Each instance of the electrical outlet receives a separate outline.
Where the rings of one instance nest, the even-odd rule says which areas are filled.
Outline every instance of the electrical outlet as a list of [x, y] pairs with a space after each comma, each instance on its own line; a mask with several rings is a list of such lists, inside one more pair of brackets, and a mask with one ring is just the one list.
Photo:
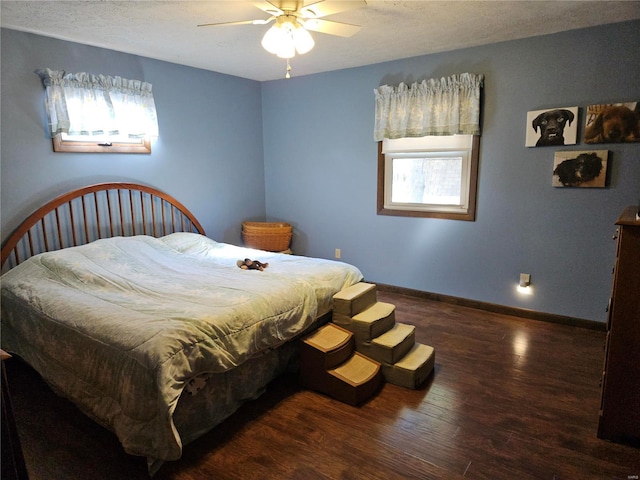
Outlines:
[[340, 259], [341, 257], [341, 250], [340, 248], [336, 248], [335, 251], [335, 257], [336, 259]]

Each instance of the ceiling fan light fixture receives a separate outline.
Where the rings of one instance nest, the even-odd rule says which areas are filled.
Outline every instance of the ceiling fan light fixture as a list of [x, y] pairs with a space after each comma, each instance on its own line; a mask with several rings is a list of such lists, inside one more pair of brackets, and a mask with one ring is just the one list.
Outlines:
[[313, 39], [309, 32], [298, 23], [295, 17], [283, 15], [277, 18], [276, 22], [265, 34], [261, 42], [264, 49], [271, 53], [276, 55], [281, 58], [291, 58], [295, 56], [296, 51], [300, 54], [306, 53], [312, 49], [315, 44]]
[[298, 54], [304, 54], [310, 51], [314, 47], [315, 43], [311, 34], [303, 27], [299, 25], [293, 30], [293, 38], [295, 45], [296, 50]]
[[295, 46], [292, 42], [288, 42], [282, 44], [276, 54], [279, 58], [289, 59], [294, 57], [296, 52]]
[[287, 42], [286, 33], [281, 27], [279, 23], [275, 23], [264, 35], [261, 43], [264, 49], [270, 53], [274, 54], [278, 54], [284, 44], [285, 46]]

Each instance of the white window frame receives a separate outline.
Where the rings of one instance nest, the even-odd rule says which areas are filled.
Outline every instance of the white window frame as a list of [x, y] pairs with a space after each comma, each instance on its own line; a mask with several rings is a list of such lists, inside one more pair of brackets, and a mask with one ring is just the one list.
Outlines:
[[[477, 180], [479, 152], [479, 135], [455, 135], [453, 136], [433, 136], [392, 140], [386, 139], [379, 143], [378, 168], [378, 214], [385, 215], [407, 216], [440, 218], [473, 221], [475, 220]], [[411, 158], [443, 158], [451, 157], [462, 158], [462, 166], [460, 192], [460, 202], [454, 205], [450, 204], [426, 203], [405, 203], [392, 201], [393, 173], [392, 164], [394, 159]]]

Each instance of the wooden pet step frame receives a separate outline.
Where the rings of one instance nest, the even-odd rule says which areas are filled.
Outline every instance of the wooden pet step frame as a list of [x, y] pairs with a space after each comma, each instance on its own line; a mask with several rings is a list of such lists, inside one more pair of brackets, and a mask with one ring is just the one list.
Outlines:
[[379, 388], [383, 379], [382, 375], [381, 364], [355, 351], [355, 345], [352, 333], [336, 324], [329, 323], [302, 339], [300, 351], [300, 383], [306, 388], [323, 393], [345, 403], [353, 405], [361, 404], [372, 396]]
[[415, 342], [415, 326], [395, 322], [395, 305], [377, 301], [376, 284], [361, 282], [344, 289], [333, 296], [332, 323], [349, 332], [353, 333], [356, 351], [381, 364], [383, 377], [387, 382], [410, 389], [417, 389], [435, 369], [435, 348]]

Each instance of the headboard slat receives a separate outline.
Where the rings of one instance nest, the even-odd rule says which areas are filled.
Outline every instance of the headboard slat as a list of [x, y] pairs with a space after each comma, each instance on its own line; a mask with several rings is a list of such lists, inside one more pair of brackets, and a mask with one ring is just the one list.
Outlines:
[[122, 230], [121, 231], [121, 235], [124, 236], [126, 235], [124, 228], [125, 223], [124, 221], [123, 206], [121, 194], [121, 190], [117, 190], [117, 196], [120, 215], [120, 225]]
[[98, 194], [96, 191], [93, 195], [94, 201], [94, 205], [96, 217], [97, 235], [97, 239], [102, 238], [102, 234], [101, 230], [99, 210], [98, 199]]
[[130, 189], [129, 192], [129, 211], [131, 212], [132, 218], [132, 223], [131, 221], [133, 235], [135, 236], [136, 235], [136, 231], [135, 224], [136, 226], [135, 215], [135, 211], [133, 205], [133, 193]]
[[[161, 214], [163, 219], [165, 219], [165, 203], [161, 198], [160, 202], [161, 206]], [[162, 223], [162, 234], [163, 236], [166, 235], [166, 230], [165, 225], [166, 227], [164, 220]]]
[[[155, 218], [155, 200], [153, 194], [150, 198], [151, 208], [151, 218]], [[155, 222], [152, 222], [152, 229], [153, 227], [152, 235], [155, 237], [159, 236], [157, 234]]]
[[29, 230], [28, 233], [28, 240], [29, 250], [30, 256], [33, 256], [34, 254], [33, 240], [32, 237], [31, 230]]
[[70, 200], [67, 204], [69, 209], [70, 217], [70, 223], [72, 235], [72, 243], [73, 247], [78, 245], [77, 241], [76, 230], [76, 224], [75, 220], [71, 201]]
[[57, 233], [58, 243], [58, 248], [63, 248], [63, 242], [61, 228], [61, 224], [59, 214], [59, 206], [54, 209], [55, 220]]
[[82, 224], [84, 228], [84, 240], [83, 244], [89, 242], [89, 238], [88, 225], [86, 210], [86, 196], [83, 195], [81, 198], [82, 200], [81, 204], [82, 206], [82, 210], [83, 222]]
[[[119, 235], [125, 236], [151, 233], [155, 236], [181, 231], [205, 234], [202, 226], [191, 212], [174, 198], [155, 188], [143, 185], [124, 183], [105, 183], [83, 187], [59, 196], [42, 206], [21, 223], [3, 243], [1, 253], [1, 262], [3, 270], [10, 268], [37, 254], [90, 242], [97, 239]], [[176, 223], [176, 215], [179, 215], [180, 224]], [[160, 208], [157, 208], [156, 202], [160, 202]], [[93, 195], [92, 199], [86, 196]]]
[[40, 222], [41, 227], [42, 231], [44, 244], [45, 250], [49, 251], [50, 250], [49, 245], [47, 231], [44, 219], [43, 217]]
[[110, 229], [109, 232], [111, 237], [115, 236], [114, 235], [112, 213], [111, 196], [110, 196], [107, 191], [106, 197], [107, 203], [107, 209], [109, 224]]
[[140, 199], [142, 223], [143, 230], [143, 234], [146, 235], [148, 234], [147, 229], [146, 219], [145, 212], [145, 204], [144, 199], [142, 195], [142, 192], [140, 192]]

